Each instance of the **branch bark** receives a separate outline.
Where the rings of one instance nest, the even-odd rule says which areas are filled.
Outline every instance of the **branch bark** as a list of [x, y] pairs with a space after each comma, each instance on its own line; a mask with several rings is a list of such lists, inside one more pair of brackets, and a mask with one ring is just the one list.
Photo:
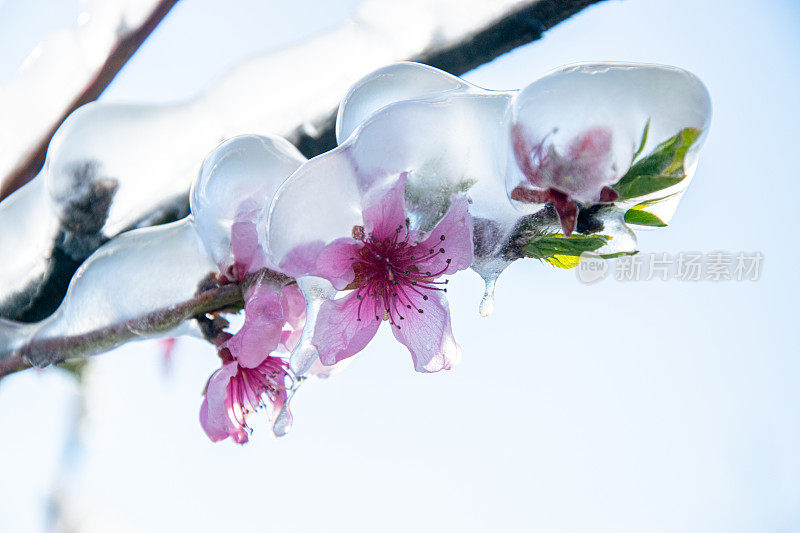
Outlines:
[[190, 300], [165, 308], [158, 309], [148, 314], [111, 326], [94, 330], [73, 336], [34, 340], [21, 348], [12, 352], [0, 352], [0, 377], [35, 366], [42, 367], [62, 362], [73, 357], [79, 357], [108, 350], [134, 338], [166, 332], [176, 327], [185, 320], [195, 316], [221, 310], [243, 302], [241, 287], [236, 284], [228, 284], [203, 291]]

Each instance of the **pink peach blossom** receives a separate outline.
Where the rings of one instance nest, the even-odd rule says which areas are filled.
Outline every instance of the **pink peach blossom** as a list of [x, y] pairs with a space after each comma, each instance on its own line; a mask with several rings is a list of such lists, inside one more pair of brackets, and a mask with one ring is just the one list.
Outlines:
[[205, 397], [201, 406], [200, 415], [201, 426], [212, 441], [217, 442], [229, 437], [236, 442], [242, 444], [248, 441], [251, 430], [247, 423], [248, 416], [257, 410], [263, 408], [270, 408], [269, 417], [273, 421], [288, 399], [288, 393], [292, 387], [292, 376], [285, 361], [278, 357], [267, 356], [259, 363], [252, 367], [245, 366], [232, 358], [213, 374], [209, 380]]
[[361, 351], [375, 335], [381, 322], [388, 321], [396, 338], [410, 350], [416, 371], [431, 372], [451, 368], [460, 359], [460, 350], [453, 339], [449, 310], [445, 296], [447, 281], [440, 281], [440, 277], [467, 268], [473, 259], [472, 226], [466, 197], [454, 197], [448, 211], [431, 232], [425, 233], [410, 228], [404, 199], [406, 176], [405, 172], [389, 187], [375, 187], [362, 198], [362, 226], [354, 226], [352, 236], [342, 237], [325, 246], [309, 244], [290, 256], [287, 267], [327, 279], [339, 290], [351, 289], [350, 293], [340, 298], [323, 302], [318, 315], [312, 342], [318, 350], [321, 364], [332, 365]]

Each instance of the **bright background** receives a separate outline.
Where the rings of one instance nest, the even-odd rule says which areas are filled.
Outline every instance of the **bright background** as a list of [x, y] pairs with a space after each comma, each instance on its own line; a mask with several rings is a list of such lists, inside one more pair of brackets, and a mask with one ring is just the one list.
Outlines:
[[[432, 375], [414, 374], [409, 356], [385, 329], [342, 375], [305, 385], [294, 401], [295, 427], [289, 437], [275, 441], [262, 423], [248, 446], [209, 443], [197, 422], [201, 388], [217, 362], [212, 349], [198, 341], [181, 340], [167, 373], [156, 342], [134, 343], [93, 360], [85, 416], [78, 436], [68, 431], [79, 400], [73, 382], [59, 371], [29, 372], [4, 380], [0, 389], [0, 532], [46, 531], [56, 500], [80, 531], [607, 531], [788, 532], [800, 530], [800, 353], [797, 340], [798, 252], [794, 243], [800, 178], [797, 162], [800, 110], [800, 4], [791, 0], [633, 0], [595, 5], [547, 33], [545, 37], [466, 75], [471, 82], [498, 90], [523, 86], [556, 66], [574, 61], [617, 60], [672, 64], [695, 72], [709, 86], [715, 113], [697, 174], [670, 227], [639, 236], [643, 252], [761, 252], [765, 257], [759, 282], [604, 281], [587, 287], [574, 274], [529, 260], [516, 262], [499, 280], [496, 311], [488, 320], [477, 315], [482, 283], [474, 272], [456, 276], [450, 296], [455, 334], [464, 349], [464, 362], [454, 371]], [[181, 1], [103, 96], [106, 101], [168, 102], [189, 97], [243, 57], [300, 40], [341, 21], [356, 2], [251, 0], [231, 2]], [[7, 18], [24, 0], [0, 0], [0, 23], [5, 43], [27, 30]], [[0, 79], [26, 55], [8, 49]], [[34, 0], [44, 8], [57, 1]]]

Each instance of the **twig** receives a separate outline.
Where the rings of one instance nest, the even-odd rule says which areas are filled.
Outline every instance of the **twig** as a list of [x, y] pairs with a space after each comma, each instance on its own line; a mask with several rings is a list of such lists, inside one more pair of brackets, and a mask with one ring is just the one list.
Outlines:
[[34, 340], [23, 347], [12, 352], [0, 353], [0, 378], [12, 373], [34, 366], [42, 367], [62, 362], [72, 357], [82, 356], [107, 350], [135, 337], [168, 331], [191, 317], [227, 308], [235, 304], [243, 304], [241, 288], [234, 283], [205, 290], [190, 300], [164, 308], [158, 309], [145, 315], [106, 327], [71, 336]]

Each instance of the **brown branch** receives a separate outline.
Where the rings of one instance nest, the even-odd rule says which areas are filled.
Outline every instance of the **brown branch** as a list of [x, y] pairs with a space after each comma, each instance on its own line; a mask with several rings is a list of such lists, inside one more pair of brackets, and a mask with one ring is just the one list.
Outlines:
[[161, 0], [145, 20], [142, 25], [130, 32], [116, 44], [94, 77], [66, 108], [60, 117], [55, 120], [50, 130], [44, 134], [38, 143], [27, 155], [5, 178], [0, 181], [0, 201], [27, 183], [36, 176], [43, 166], [47, 149], [51, 139], [61, 124], [75, 109], [98, 98], [122, 68], [177, 2], [179, 0]]
[[25, 346], [11, 352], [0, 353], [0, 378], [12, 373], [35, 366], [41, 367], [62, 362], [72, 357], [83, 356], [108, 350], [134, 338], [168, 331], [191, 317], [228, 308], [236, 304], [243, 304], [241, 288], [238, 284], [228, 284], [205, 290], [192, 299], [164, 308], [158, 309], [148, 314], [113, 325], [70, 336], [33, 340]]

